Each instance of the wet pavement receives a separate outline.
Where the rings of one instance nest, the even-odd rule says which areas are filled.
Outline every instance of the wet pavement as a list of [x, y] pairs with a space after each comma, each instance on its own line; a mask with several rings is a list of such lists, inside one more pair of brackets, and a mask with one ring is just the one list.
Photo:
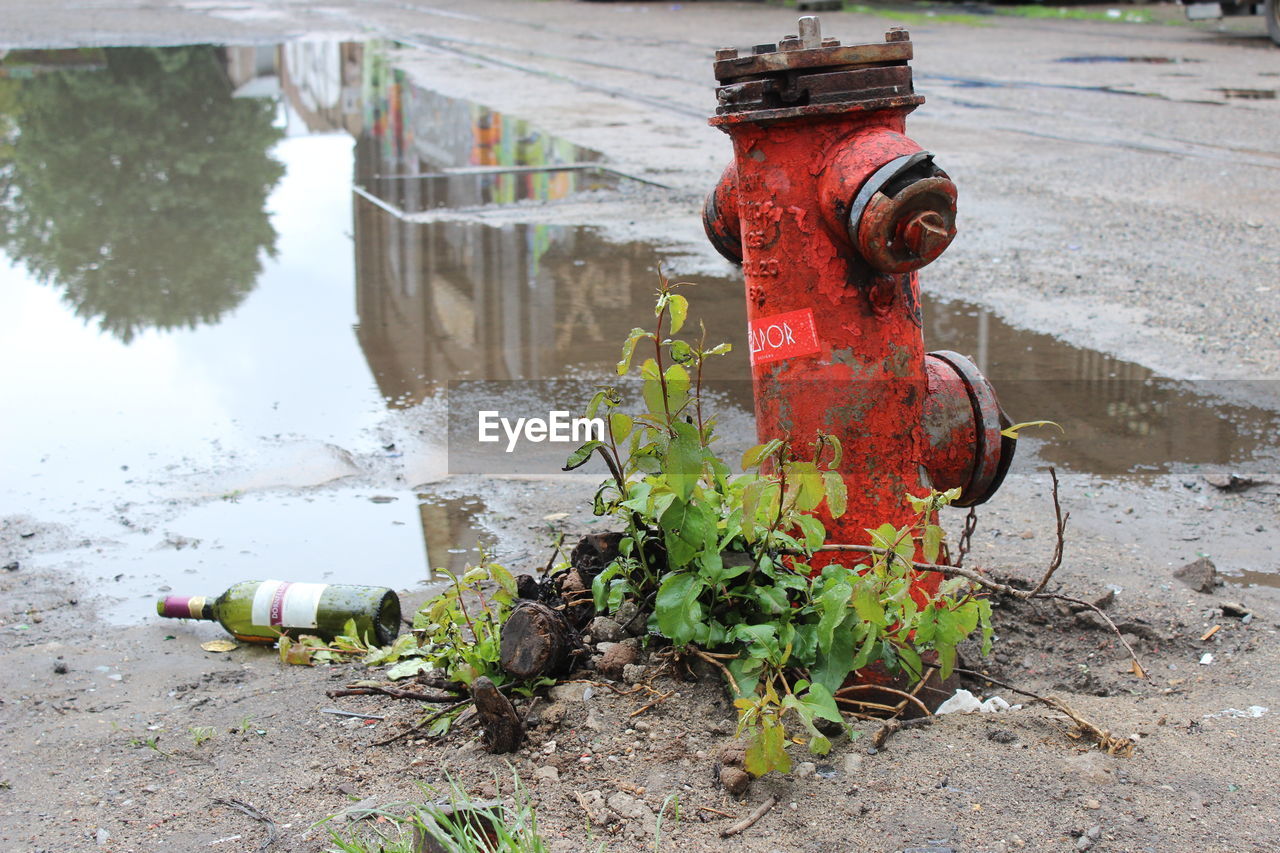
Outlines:
[[[568, 409], [611, 375], [621, 338], [648, 315], [659, 266], [680, 277], [669, 249], [645, 241], [611, 242], [598, 228], [539, 223], [545, 205], [623, 199], [639, 183], [600, 163], [600, 154], [554, 137], [533, 124], [418, 85], [391, 64], [381, 43], [314, 41], [278, 46], [206, 46], [11, 52], [3, 61], [0, 94], [3, 256], [0, 260], [0, 361], [0, 394], [10, 415], [0, 421], [0, 514], [64, 525], [91, 544], [59, 555], [124, 600], [113, 616], [132, 621], [155, 592], [210, 593], [240, 578], [285, 575], [345, 582], [370, 577], [404, 589], [429, 581], [430, 568], [457, 571], [492, 538], [476, 528], [484, 506], [453, 488], [443, 423], [449, 382], [464, 379], [517, 383], [569, 378]], [[1026, 440], [1016, 466], [1048, 465], [1103, 478], [1136, 478], [1222, 465], [1274, 471], [1278, 415], [1234, 401], [1252, 399], [1247, 382], [1177, 383], [1138, 365], [1010, 325], [979, 305], [926, 298], [925, 343], [970, 354], [991, 379], [1014, 420], [1049, 419], [1068, 425], [1067, 436]], [[715, 335], [746, 351], [742, 284], [729, 274], [694, 276], [693, 304]], [[745, 364], [721, 374], [732, 440], [751, 443]], [[511, 205], [523, 221], [497, 226], [440, 213]], [[958, 76], [944, 81], [961, 88], [988, 84]]]

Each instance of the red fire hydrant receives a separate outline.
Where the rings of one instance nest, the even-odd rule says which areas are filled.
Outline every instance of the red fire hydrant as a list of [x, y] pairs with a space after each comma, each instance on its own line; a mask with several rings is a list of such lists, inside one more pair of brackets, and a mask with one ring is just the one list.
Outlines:
[[924, 353], [917, 270], [938, 257], [955, 237], [956, 187], [928, 153], [905, 135], [905, 116], [925, 100], [914, 93], [911, 74], [912, 44], [905, 29], [890, 29], [883, 43], [845, 45], [821, 35], [817, 17], [802, 17], [799, 32], [740, 56], [734, 48], [716, 51], [717, 113], [709, 122], [732, 137], [734, 159], [707, 200], [703, 216], [707, 234], [720, 253], [744, 268], [757, 425], [760, 441], [787, 435], [801, 453], [819, 432], [837, 436], [845, 449], [841, 472], [848, 488], [848, 509], [841, 519], [823, 518], [831, 543], [867, 544], [866, 530], [888, 522], [900, 528], [915, 517], [904, 496], [961, 487], [960, 507], [982, 503], [996, 491], [1012, 458], [1014, 442], [1000, 435], [1007, 422], [990, 385], [970, 360], [953, 352]]

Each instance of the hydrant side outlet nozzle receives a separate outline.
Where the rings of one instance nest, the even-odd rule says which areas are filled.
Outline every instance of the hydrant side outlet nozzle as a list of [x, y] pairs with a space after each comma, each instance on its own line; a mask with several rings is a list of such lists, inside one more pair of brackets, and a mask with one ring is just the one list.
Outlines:
[[[928, 153], [906, 135], [906, 116], [923, 102], [911, 83], [912, 44], [906, 30], [891, 30], [883, 43], [846, 45], [822, 36], [816, 18], [804, 18], [796, 34], [743, 54], [727, 48], [716, 52], [717, 108], [711, 123], [731, 136], [735, 156], [704, 205], [704, 225], [718, 252], [743, 267], [758, 434], [762, 442], [789, 433], [794, 448], [808, 447], [818, 432], [837, 436], [846, 450], [840, 472], [848, 490], [848, 509], [839, 520], [819, 513], [833, 543], [862, 543], [867, 529], [888, 522], [899, 528], [916, 520], [904, 497], [959, 486], [963, 505], [984, 501], [997, 488], [1013, 452], [1000, 433], [1003, 416], [990, 386], [968, 359], [952, 353], [925, 354], [916, 271], [938, 257], [956, 236], [956, 187]], [[859, 559], [844, 552], [815, 558], [810, 565]], [[933, 588], [937, 577], [918, 579], [919, 589]]]

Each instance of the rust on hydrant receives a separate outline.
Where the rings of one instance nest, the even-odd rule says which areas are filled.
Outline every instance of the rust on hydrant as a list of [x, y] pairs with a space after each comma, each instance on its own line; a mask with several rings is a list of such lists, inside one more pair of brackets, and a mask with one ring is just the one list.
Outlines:
[[[707, 236], [720, 253], [742, 267], [745, 282], [758, 434], [761, 441], [788, 435], [797, 451], [808, 447], [817, 432], [838, 436], [845, 450], [841, 471], [848, 489], [848, 510], [840, 519], [822, 518], [832, 542], [865, 543], [867, 529], [888, 522], [900, 527], [914, 520], [906, 496], [960, 487], [960, 507], [982, 503], [996, 491], [1012, 457], [1014, 443], [999, 432], [1008, 424], [990, 385], [970, 359], [953, 352], [925, 353], [917, 271], [940, 256], [956, 236], [956, 186], [931, 155], [906, 135], [905, 117], [925, 100], [914, 92], [910, 66], [914, 48], [906, 29], [893, 28], [877, 43], [847, 45], [822, 36], [817, 17], [801, 17], [798, 33], [742, 53], [729, 47], [716, 52], [717, 110], [710, 122], [730, 135], [735, 155], [703, 207]], [[861, 559], [847, 553], [822, 553], [813, 565]], [[917, 579], [918, 587], [933, 588], [938, 576]]]

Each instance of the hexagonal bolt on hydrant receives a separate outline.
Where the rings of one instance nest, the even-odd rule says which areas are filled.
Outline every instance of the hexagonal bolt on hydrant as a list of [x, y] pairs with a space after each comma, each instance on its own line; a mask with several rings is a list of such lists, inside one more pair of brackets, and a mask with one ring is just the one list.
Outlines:
[[[799, 32], [741, 55], [734, 48], [716, 51], [717, 111], [710, 123], [730, 134], [735, 156], [706, 202], [703, 216], [708, 237], [722, 255], [742, 266], [746, 287], [758, 434], [761, 441], [788, 435], [797, 450], [809, 447], [818, 432], [837, 436], [845, 449], [841, 472], [848, 489], [848, 509], [841, 519], [822, 518], [832, 543], [866, 544], [866, 530], [888, 522], [900, 528], [915, 518], [905, 496], [961, 487], [960, 507], [983, 503], [996, 491], [1013, 455], [1014, 442], [1000, 435], [1008, 423], [987, 380], [970, 360], [953, 352], [924, 353], [917, 270], [939, 257], [955, 236], [957, 188], [930, 154], [905, 135], [905, 117], [925, 100], [912, 90], [910, 34], [900, 28], [889, 29], [882, 43], [845, 45], [821, 34], [817, 17], [800, 18]], [[862, 562], [858, 555], [826, 553], [813, 564]], [[938, 575], [917, 578], [917, 585], [934, 589]]]

